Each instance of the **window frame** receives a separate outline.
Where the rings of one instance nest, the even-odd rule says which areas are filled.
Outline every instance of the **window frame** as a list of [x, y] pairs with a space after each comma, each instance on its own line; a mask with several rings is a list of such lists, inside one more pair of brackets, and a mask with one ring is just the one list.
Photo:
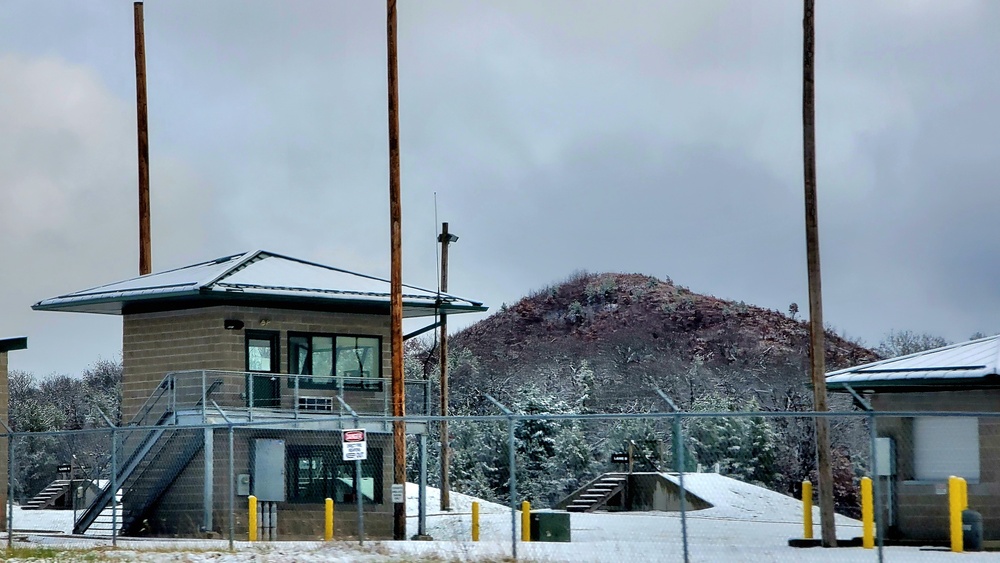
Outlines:
[[[353, 497], [355, 462], [343, 461], [341, 448], [333, 445], [322, 445], [288, 444], [286, 452], [286, 477], [287, 503], [308, 504], [321, 502], [326, 498], [334, 499], [335, 504], [353, 505], [357, 502]], [[382, 448], [368, 447], [368, 459], [362, 462], [362, 481], [367, 470], [371, 471], [370, 477], [373, 485], [371, 500], [364, 496], [362, 500], [364, 505], [375, 506], [384, 504], [383, 454]], [[327, 470], [333, 483], [324, 482], [321, 491], [313, 491], [312, 495], [300, 496], [297, 485], [299, 477], [298, 468], [301, 459], [318, 459], [324, 464], [323, 479], [327, 481]], [[347, 468], [352, 481], [351, 498], [338, 500], [336, 492], [336, 483], [339, 478], [337, 471], [342, 468]]]
[[[245, 367], [246, 372], [261, 373], [280, 373], [280, 331], [264, 330], [246, 330], [244, 333], [244, 345]], [[271, 367], [269, 371], [250, 370], [250, 344], [251, 340], [269, 340], [271, 347]]]
[[[342, 385], [344, 389], [378, 391], [383, 391], [383, 385], [382, 377], [383, 367], [382, 363], [383, 339], [381, 335], [298, 331], [288, 331], [286, 337], [288, 347], [287, 362], [288, 388], [294, 388], [296, 380], [300, 389], [339, 389]], [[377, 340], [377, 348], [375, 356], [375, 365], [371, 382], [359, 381], [347, 382], [337, 375], [337, 337], [356, 338], [369, 338]], [[309, 339], [310, 355], [313, 337], [331, 338], [333, 351], [332, 358], [332, 376], [317, 376], [313, 374], [296, 374], [295, 358], [293, 352], [292, 338], [304, 338]], [[330, 383], [318, 383], [311, 379], [315, 377], [330, 377]]]

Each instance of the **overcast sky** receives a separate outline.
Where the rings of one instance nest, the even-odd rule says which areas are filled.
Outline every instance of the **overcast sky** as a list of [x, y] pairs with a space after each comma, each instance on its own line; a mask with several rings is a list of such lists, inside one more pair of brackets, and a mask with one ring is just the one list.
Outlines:
[[[452, 247], [450, 289], [495, 308], [580, 270], [635, 272], [671, 279], [696, 291], [785, 311], [793, 301], [807, 312], [801, 141], [801, 2], [797, 0], [657, 0], [648, 2], [400, 0], [399, 48], [404, 270], [405, 283], [435, 287], [435, 211], [462, 239]], [[259, 248], [386, 277], [389, 272], [385, 11], [382, 1], [150, 1], [145, 4], [149, 103], [154, 271]], [[817, 16], [817, 100], [818, 174], [825, 320], [838, 329], [873, 344], [891, 329], [925, 331], [956, 340], [1000, 330], [1000, 240], [992, 223], [1000, 210], [1000, 192], [995, 186], [1000, 160], [1000, 3], [988, 0], [818, 0]], [[115, 358], [121, 350], [120, 317], [30, 311], [40, 299], [134, 276], [137, 272], [137, 200], [132, 1], [5, 0], [0, 12], [0, 336], [28, 335], [29, 350], [11, 354], [11, 367], [42, 374], [78, 372], [98, 358]]]

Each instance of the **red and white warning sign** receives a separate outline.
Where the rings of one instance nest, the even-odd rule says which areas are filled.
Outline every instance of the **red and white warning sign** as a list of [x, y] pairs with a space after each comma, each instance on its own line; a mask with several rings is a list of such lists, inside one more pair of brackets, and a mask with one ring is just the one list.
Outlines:
[[342, 449], [344, 461], [353, 461], [358, 460], [362, 461], [367, 459], [367, 452], [366, 431], [363, 429], [346, 429], [342, 431]]

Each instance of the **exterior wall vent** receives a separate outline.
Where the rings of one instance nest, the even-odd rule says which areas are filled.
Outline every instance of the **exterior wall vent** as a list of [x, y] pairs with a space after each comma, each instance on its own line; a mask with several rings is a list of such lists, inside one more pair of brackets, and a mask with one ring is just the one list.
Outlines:
[[298, 410], [304, 411], [333, 412], [333, 397], [299, 397], [298, 402]]

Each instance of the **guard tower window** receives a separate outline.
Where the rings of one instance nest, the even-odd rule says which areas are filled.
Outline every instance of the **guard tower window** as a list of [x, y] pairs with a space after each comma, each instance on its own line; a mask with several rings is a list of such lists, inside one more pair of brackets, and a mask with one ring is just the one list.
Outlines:
[[[381, 338], [376, 336], [337, 335], [319, 334], [289, 333], [288, 339], [289, 353], [289, 374], [310, 376], [298, 378], [300, 387], [311, 388], [335, 388], [339, 386], [370, 389], [381, 389]], [[288, 386], [295, 386], [295, 378], [289, 378]]]

